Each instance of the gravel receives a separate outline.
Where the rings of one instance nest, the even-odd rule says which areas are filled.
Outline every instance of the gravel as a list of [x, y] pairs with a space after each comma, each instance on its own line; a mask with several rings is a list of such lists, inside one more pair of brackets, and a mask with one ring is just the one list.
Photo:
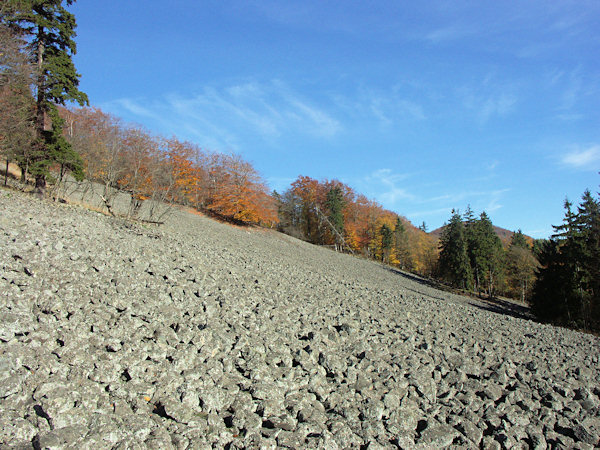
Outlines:
[[0, 443], [7, 448], [324, 448], [595, 448], [600, 441], [600, 338], [493, 311], [486, 304], [434, 289], [421, 279], [391, 270], [377, 263], [323, 249], [270, 230], [238, 228], [178, 209], [163, 226], [133, 224], [74, 206], [43, 201], [21, 193], [4, 190], [0, 192], [0, 393]]

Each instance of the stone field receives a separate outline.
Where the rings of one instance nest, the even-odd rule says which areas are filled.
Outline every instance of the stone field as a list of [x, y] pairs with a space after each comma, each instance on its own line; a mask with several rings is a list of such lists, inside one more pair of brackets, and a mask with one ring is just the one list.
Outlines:
[[367, 260], [330, 251], [269, 230], [239, 228], [176, 209], [163, 226], [131, 223], [74, 206], [43, 201], [18, 192], [0, 189], [0, 448], [369, 448], [487, 448], [598, 448], [600, 437], [600, 338], [497, 312], [488, 304], [434, 289], [427, 282]]

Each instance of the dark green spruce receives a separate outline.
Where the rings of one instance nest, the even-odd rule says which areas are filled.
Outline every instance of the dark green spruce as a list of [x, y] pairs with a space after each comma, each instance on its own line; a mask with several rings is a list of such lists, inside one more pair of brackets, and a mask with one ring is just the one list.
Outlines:
[[574, 212], [572, 202], [565, 201], [565, 216], [561, 225], [554, 227], [555, 233], [550, 240], [546, 242], [540, 253], [540, 268], [532, 299], [532, 307], [535, 314], [542, 320], [586, 330], [600, 331], [600, 198], [594, 198], [590, 191], [585, 191], [581, 202]]
[[444, 229], [440, 238], [440, 252], [438, 264], [439, 275], [443, 280], [456, 287], [468, 290], [472, 289], [472, 275], [467, 252], [467, 244], [465, 230], [461, 215], [456, 210], [452, 210], [452, 216], [449, 222]]

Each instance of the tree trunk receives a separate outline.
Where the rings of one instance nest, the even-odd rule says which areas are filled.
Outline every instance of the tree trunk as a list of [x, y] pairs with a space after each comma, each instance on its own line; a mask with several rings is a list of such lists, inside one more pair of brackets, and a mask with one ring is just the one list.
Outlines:
[[36, 175], [35, 190], [36, 195], [40, 198], [44, 198], [46, 194], [46, 179], [44, 175]]
[[[44, 133], [46, 125], [46, 108], [44, 96], [44, 84], [43, 61], [44, 47], [43, 38], [44, 34], [43, 27], [39, 25], [37, 35], [38, 40], [37, 53], [37, 68], [38, 72], [37, 77], [36, 127], [36, 132], [38, 140], [37, 145], [41, 146], [41, 153], [44, 154], [46, 150], [44, 139]], [[38, 196], [42, 197], [45, 195], [46, 187], [46, 179], [45, 174], [36, 174], [35, 191]]]

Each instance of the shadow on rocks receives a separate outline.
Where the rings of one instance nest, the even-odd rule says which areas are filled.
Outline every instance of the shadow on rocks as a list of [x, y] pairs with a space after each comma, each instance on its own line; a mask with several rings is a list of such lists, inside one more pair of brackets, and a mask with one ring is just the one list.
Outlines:
[[489, 299], [478, 298], [476, 302], [470, 302], [471, 305], [483, 310], [484, 310], [523, 319], [533, 320], [535, 318], [531, 312], [530, 307], [508, 300], [495, 298]]
[[[474, 297], [462, 292], [457, 293], [449, 287], [433, 280], [426, 279], [410, 273], [391, 267], [385, 267], [388, 271], [417, 283], [423, 286], [450, 293], [463, 296], [472, 299], [468, 304], [483, 310], [518, 318], [533, 320], [534, 318], [529, 307], [507, 299]], [[428, 296], [434, 298], [443, 299], [440, 297], [436, 297], [429, 293]]]

